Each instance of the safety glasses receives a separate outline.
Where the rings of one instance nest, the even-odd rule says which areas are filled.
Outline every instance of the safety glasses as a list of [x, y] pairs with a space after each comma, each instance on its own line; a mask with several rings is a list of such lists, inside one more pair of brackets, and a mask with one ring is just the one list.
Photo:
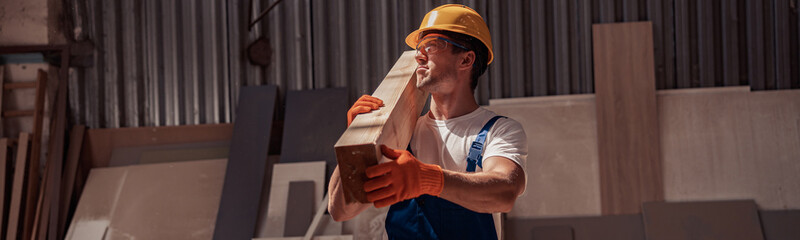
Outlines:
[[446, 49], [449, 43], [457, 47], [466, 50], [470, 50], [464, 46], [454, 42], [444, 37], [444, 35], [438, 34], [430, 34], [418, 42], [416, 49], [419, 54], [421, 52], [425, 54], [434, 54]]

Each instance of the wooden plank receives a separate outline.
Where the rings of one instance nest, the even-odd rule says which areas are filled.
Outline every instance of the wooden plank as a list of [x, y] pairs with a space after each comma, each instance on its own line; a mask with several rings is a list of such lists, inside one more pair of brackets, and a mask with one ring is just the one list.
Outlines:
[[[7, 187], [6, 189], [7, 184], [10, 161], [8, 161], [9, 153], [8, 149], [9, 139], [7, 138], [2, 138], [0, 141], [0, 236], [5, 236], [5, 228], [6, 218], [5, 218], [7, 211], [5, 207], [7, 204]], [[2, 71], [0, 68], [0, 77], [1, 79]], [[1, 84], [2, 80], [0, 80]]]
[[[23, 89], [30, 88], [36, 88], [37, 84], [38, 83], [34, 81], [32, 82], [14, 82], [4, 83], [2, 86], [3, 90]], [[2, 72], [0, 69], [0, 74], [2, 74]]]
[[[0, 66], [0, 86], [4, 86], [6, 84], [5, 81], [5, 66], [1, 65]], [[0, 136], [6, 136], [4, 125], [5, 125], [4, 120], [3, 118], [0, 118]], [[4, 105], [4, 93], [5, 91], [0, 90], [0, 111], [1, 113]], [[2, 225], [0, 225], [0, 229], [2, 229]], [[1, 234], [0, 234], [0, 236], [5, 236]]]
[[72, 205], [73, 193], [79, 160], [81, 145], [82, 145], [86, 127], [83, 125], [74, 125], [70, 133], [69, 147], [67, 153], [67, 157], [61, 189], [62, 193], [60, 203], [59, 224], [58, 222], [59, 231], [59, 236], [64, 235], [66, 230], [66, 225], [68, 217], [69, 209]]
[[[309, 180], [314, 182], [313, 195], [311, 210], [315, 208], [314, 203], [318, 203], [323, 199], [325, 184], [324, 174], [325, 166], [325, 162], [302, 162], [300, 163], [282, 163], [274, 165], [269, 197], [268, 213], [266, 221], [262, 222], [263, 225], [259, 227], [259, 233], [255, 236], [262, 237], [280, 237], [287, 236], [284, 231], [288, 222], [286, 221], [288, 212], [287, 211], [288, 202], [295, 200], [287, 198], [290, 188], [291, 181], [302, 181]], [[300, 235], [303, 235], [308, 226], [307, 224]]]
[[35, 114], [35, 110], [7, 110], [2, 112], [2, 116], [6, 118], [15, 117], [23, 117], [32, 116]]
[[64, 239], [58, 231], [59, 209], [60, 206], [59, 201], [61, 192], [60, 191], [64, 159], [64, 139], [67, 117], [66, 109], [67, 107], [67, 97], [68, 93], [66, 79], [61, 79], [58, 85], [57, 99], [56, 104], [53, 128], [50, 135], [49, 144], [50, 150], [48, 154], [48, 161], [51, 165], [50, 175], [48, 178], [47, 189], [48, 193], [45, 202], [46, 209], [49, 211], [49, 215], [43, 223], [43, 227], [47, 226], [47, 239], [53, 240], [58, 239]]
[[663, 184], [659, 145], [659, 131], [655, 89], [654, 62], [653, 54], [652, 27], [650, 22], [637, 22], [633, 23], [601, 24], [593, 24], [593, 32], [598, 140], [599, 166], [601, 190], [601, 205], [603, 214], [631, 214], [640, 212], [640, 204], [649, 201], [663, 200]]
[[734, 240], [756, 240], [763, 239], [762, 231], [755, 202], [751, 200], [744, 200], [740, 201], [683, 202], [678, 203], [672, 202], [650, 202], [643, 204], [643, 217], [646, 239], [653, 240], [725, 239]]
[[329, 179], [337, 164], [334, 149], [331, 148], [346, 129], [346, 113], [348, 108], [347, 89], [340, 88], [338, 89], [328, 89], [297, 91], [289, 91], [286, 95], [286, 109], [282, 140], [280, 161], [283, 163], [317, 161], [327, 161], [326, 179]]
[[33, 133], [32, 133], [30, 154], [31, 154], [28, 171], [27, 189], [25, 209], [22, 236], [29, 239], [32, 233], [36, 211], [40, 185], [40, 162], [42, 143], [44, 111], [45, 95], [47, 88], [47, 83], [48, 77], [45, 71], [38, 69], [35, 105], [34, 122]]
[[314, 188], [315, 182], [306, 180], [304, 181], [293, 181], [289, 182], [288, 194], [286, 195], [288, 200], [285, 210], [285, 223], [283, 232], [283, 236], [291, 237], [294, 236], [303, 236], [308, 228], [313, 218], [315, 205], [314, 198]]
[[233, 124], [207, 124], [203, 125], [172, 126], [164, 127], [151, 127], [129, 128], [103, 129], [88, 129], [86, 135], [81, 152], [81, 157], [82, 161], [86, 162], [84, 171], [88, 172], [89, 168], [102, 167], [108, 167], [114, 149], [121, 147], [148, 146], [157, 145], [188, 143], [219, 141], [230, 141], [233, 129]]
[[363, 190], [363, 182], [367, 179], [364, 172], [367, 167], [377, 164], [381, 156], [379, 146], [383, 144], [396, 149], [404, 149], [410, 140], [416, 121], [427, 98], [427, 94], [416, 88], [416, 77], [414, 73], [417, 64], [414, 58], [415, 51], [406, 51], [401, 56], [372, 95], [383, 100], [385, 106], [370, 113], [358, 115], [335, 144], [335, 148], [338, 165], [341, 173], [351, 173], [342, 177], [346, 201], [351, 202], [356, 201], [366, 203], [366, 195]]
[[18, 139], [18, 147], [16, 153], [16, 159], [14, 171], [14, 177], [9, 210], [7, 232], [5, 239], [17, 239], [19, 236], [21, 225], [22, 227], [21, 221], [22, 213], [24, 213], [23, 204], [24, 185], [26, 180], [28, 156], [29, 150], [30, 134], [22, 132]]
[[249, 239], [255, 235], [257, 217], [271, 134], [273, 115], [277, 99], [277, 89], [275, 85], [242, 87], [240, 91], [236, 117], [231, 144], [230, 155], [225, 177], [225, 181], [214, 233], [214, 239]]

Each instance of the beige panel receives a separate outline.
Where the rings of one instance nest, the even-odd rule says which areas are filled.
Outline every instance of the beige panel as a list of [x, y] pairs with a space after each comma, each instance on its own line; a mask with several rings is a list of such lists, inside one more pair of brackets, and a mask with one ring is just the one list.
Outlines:
[[521, 123], [527, 135], [529, 152], [525, 170], [528, 177], [526, 191], [517, 201], [508, 217], [537, 217], [556, 216], [597, 215], [601, 213], [600, 204], [596, 118], [593, 94], [563, 96], [522, 98], [503, 100], [493, 100], [487, 108], [501, 115], [507, 116]]
[[212, 239], [227, 161], [223, 159], [139, 165], [122, 167], [93, 169], [86, 184], [66, 239]]
[[754, 199], [760, 209], [800, 209], [800, 136], [798, 122], [800, 118], [800, 90], [760, 91], [756, 92], [742, 91], [731, 91], [732, 88], [687, 91], [674, 90], [661, 92], [659, 99], [659, 110], [665, 177], [665, 197], [669, 201], [742, 199]]

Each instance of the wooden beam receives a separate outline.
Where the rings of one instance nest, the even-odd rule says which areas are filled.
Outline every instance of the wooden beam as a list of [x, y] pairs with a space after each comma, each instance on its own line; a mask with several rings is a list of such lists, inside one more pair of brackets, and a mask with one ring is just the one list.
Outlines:
[[58, 227], [59, 236], [64, 235], [66, 230], [66, 225], [68, 210], [71, 205], [76, 174], [79, 161], [80, 152], [86, 127], [83, 125], [75, 125], [70, 132], [70, 139], [67, 153], [67, 157], [61, 189], [63, 193], [61, 196], [60, 205], [59, 222]]
[[[3, 86], [3, 90], [21, 89], [28, 88], [36, 88], [37, 84], [37, 82], [30, 81], [32, 82], [16, 82], [4, 83]], [[2, 72], [0, 69], [0, 74], [2, 74]]]
[[66, 79], [59, 81], [55, 111], [55, 123], [50, 135], [49, 144], [50, 150], [48, 156], [48, 161], [51, 165], [50, 177], [47, 186], [48, 195], [45, 201], [46, 207], [49, 208], [49, 218], [42, 218], [48, 220], [43, 223], [47, 228], [47, 239], [54, 240], [64, 238], [58, 231], [59, 215], [60, 214], [59, 207], [60, 191], [63, 165], [64, 143], [64, 139], [66, 124], [66, 119], [67, 97], [68, 93]]
[[22, 209], [24, 189], [26, 179], [28, 156], [29, 151], [28, 146], [30, 134], [24, 132], [20, 134], [18, 141], [18, 146], [16, 154], [16, 161], [14, 171], [14, 179], [10, 203], [8, 219], [9, 219], [8, 226], [5, 239], [17, 239], [20, 227], [20, 222], [23, 213]]
[[30, 238], [33, 228], [37, 201], [40, 184], [39, 174], [41, 149], [42, 143], [42, 138], [44, 111], [46, 83], [48, 78], [45, 71], [39, 69], [38, 72], [34, 113], [34, 126], [32, 135], [30, 152], [31, 156], [28, 171], [27, 192], [26, 199], [23, 229], [23, 238]]
[[651, 22], [627, 22], [629, 23], [593, 24], [593, 37], [595, 72], [596, 104], [600, 182], [601, 209], [603, 214], [632, 214], [639, 213], [643, 202], [664, 200], [664, 195], [660, 151], [658, 119], [655, 91], [655, 81], [652, 30]]
[[[9, 163], [8, 158], [8, 146], [9, 138], [2, 138], [0, 141], [0, 236], [4, 236], [5, 232], [3, 226], [5, 226], [5, 220], [6, 208], [5, 210], [6, 202], [6, 194], [7, 190], [6, 188], [7, 182], [6, 184]], [[0, 70], [0, 74], [3, 72]]]
[[383, 144], [396, 149], [405, 149], [410, 141], [415, 125], [428, 95], [416, 87], [416, 81], [415, 70], [418, 65], [414, 59], [415, 51], [406, 51], [401, 56], [372, 95], [382, 100], [386, 105], [370, 113], [358, 115], [335, 144], [336, 156], [339, 168], [347, 202], [357, 202], [367, 203], [366, 196], [363, 190], [363, 183], [366, 179], [365, 170], [368, 166], [376, 165], [381, 157], [379, 146]]

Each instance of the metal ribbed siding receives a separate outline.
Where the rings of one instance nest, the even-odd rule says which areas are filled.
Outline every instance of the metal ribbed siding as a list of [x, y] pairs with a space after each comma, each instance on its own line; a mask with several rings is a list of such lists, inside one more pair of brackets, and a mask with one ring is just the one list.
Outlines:
[[[435, 7], [452, 1], [352, 0], [283, 0], [251, 31], [247, 29], [249, 16], [255, 16], [274, 1], [255, 1], [251, 9], [249, 0], [205, 1], [173, 0], [158, 1], [86, 0], [77, 2], [76, 6], [85, 5], [86, 11], [75, 10], [85, 21], [77, 21], [96, 47], [95, 67], [75, 70], [71, 75], [70, 93], [73, 122], [86, 124], [91, 128], [177, 125], [232, 122], [240, 86], [269, 84], [278, 85], [282, 96], [289, 90], [341, 87], [349, 88], [351, 100], [374, 90], [402, 51], [409, 50], [403, 41], [407, 34], [417, 28], [425, 13]], [[591, 23], [642, 21], [653, 21], [657, 88], [662, 89], [720, 86], [751, 85], [754, 90], [800, 88], [800, 20], [797, 0], [729, 0], [725, 1], [651, 0], [554, 1], [542, 0], [512, 0], [500, 1], [470, 0], [454, 2], [471, 6], [487, 19], [492, 34], [496, 58], [481, 81], [475, 95], [481, 104], [488, 104], [488, 99], [533, 96], [593, 93], [591, 34]], [[246, 47], [260, 36], [268, 38], [273, 50], [271, 65], [265, 68], [251, 64], [246, 58]]]

